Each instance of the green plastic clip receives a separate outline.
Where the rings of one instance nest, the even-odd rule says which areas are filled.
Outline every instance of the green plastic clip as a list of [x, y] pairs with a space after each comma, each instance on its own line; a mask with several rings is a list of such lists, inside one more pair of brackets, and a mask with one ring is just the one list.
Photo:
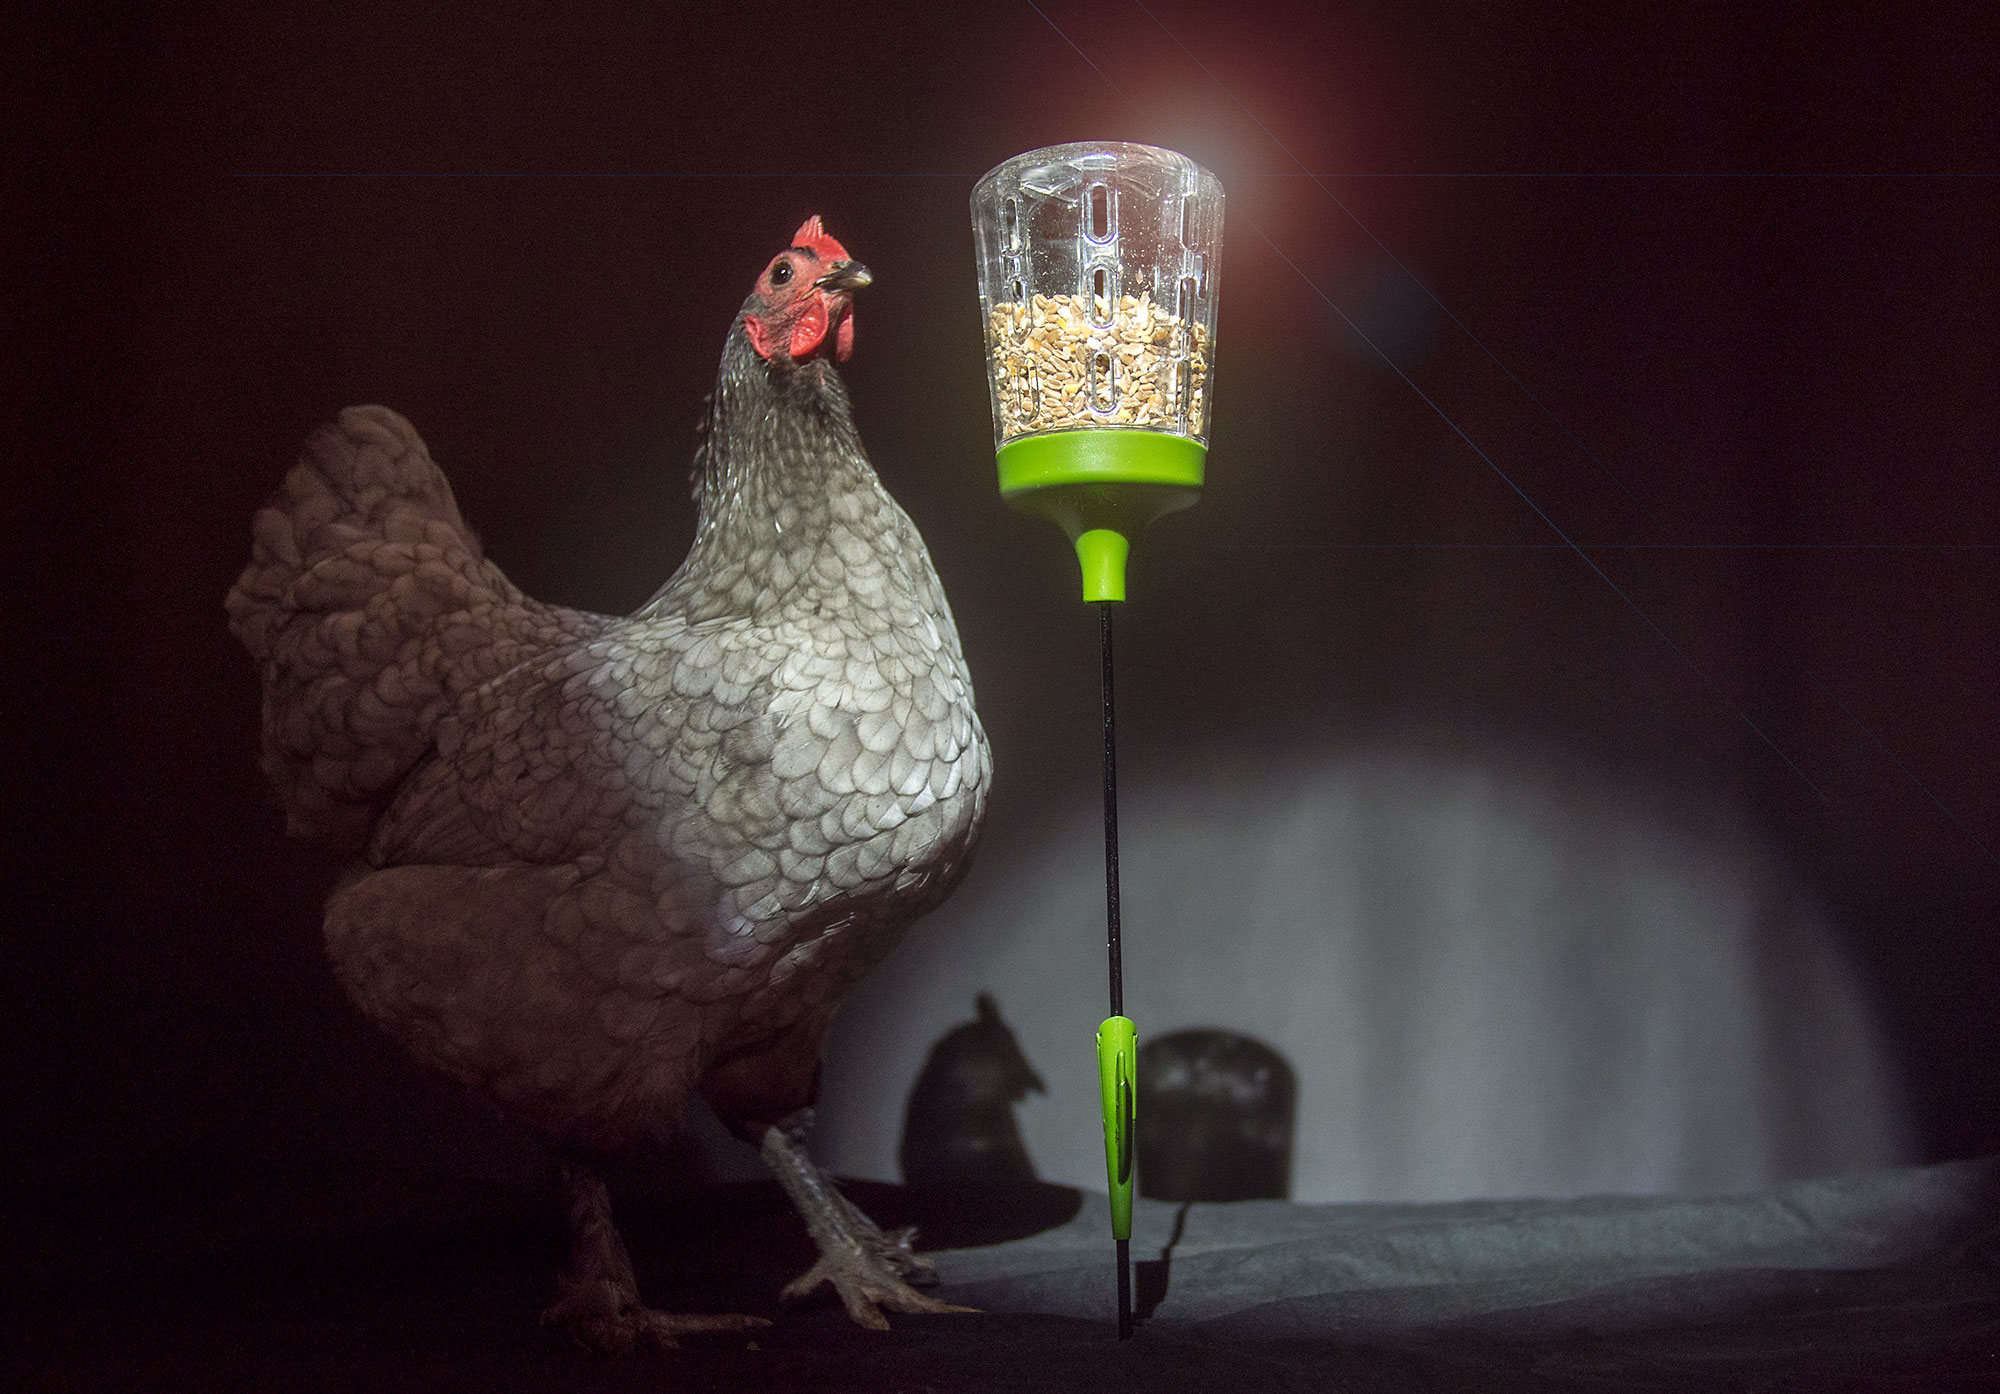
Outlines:
[[1114, 1239], [1130, 1239], [1134, 1165], [1134, 1121], [1136, 1110], [1136, 1027], [1130, 1018], [1115, 1015], [1103, 1021], [1096, 1036], [1109, 1193]]

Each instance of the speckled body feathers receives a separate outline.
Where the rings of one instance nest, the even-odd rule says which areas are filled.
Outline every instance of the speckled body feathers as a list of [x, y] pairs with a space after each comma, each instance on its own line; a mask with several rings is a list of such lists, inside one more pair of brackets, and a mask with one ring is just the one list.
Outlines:
[[825, 360], [768, 363], [751, 352], [739, 321], [730, 336], [695, 479], [700, 521], [689, 558], [654, 598], [629, 618], [586, 614], [529, 600], [483, 557], [415, 430], [383, 407], [352, 408], [318, 434], [254, 527], [254, 558], [228, 599], [231, 624], [263, 669], [265, 768], [283, 795], [294, 831], [347, 840], [367, 868], [329, 900], [325, 927], [333, 963], [354, 999], [420, 1057], [483, 1089], [562, 1148], [599, 1151], [670, 1125], [696, 1088], [747, 1138], [812, 1098], [821, 1037], [841, 996], [964, 873], [983, 809], [991, 764], [950, 611], [920, 537], [866, 462], [839, 378]]

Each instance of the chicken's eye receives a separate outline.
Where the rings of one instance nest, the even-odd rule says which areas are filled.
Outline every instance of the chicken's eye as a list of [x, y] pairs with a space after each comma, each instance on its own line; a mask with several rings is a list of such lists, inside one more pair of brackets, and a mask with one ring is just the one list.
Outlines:
[[791, 278], [793, 273], [791, 265], [785, 261], [780, 261], [773, 266], [770, 273], [770, 280], [774, 286], [780, 286], [787, 283]]

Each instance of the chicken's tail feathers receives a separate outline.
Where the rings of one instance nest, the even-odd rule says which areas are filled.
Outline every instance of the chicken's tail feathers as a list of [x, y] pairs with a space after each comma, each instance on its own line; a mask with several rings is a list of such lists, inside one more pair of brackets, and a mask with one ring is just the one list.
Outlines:
[[264, 679], [263, 766], [283, 797], [291, 830], [357, 846], [389, 793], [428, 751], [454, 659], [510, 627], [502, 617], [533, 606], [482, 553], [458, 509], [449, 484], [410, 422], [386, 407], [350, 407], [314, 434], [277, 494], [254, 516], [252, 559], [225, 600], [232, 630], [256, 659]]

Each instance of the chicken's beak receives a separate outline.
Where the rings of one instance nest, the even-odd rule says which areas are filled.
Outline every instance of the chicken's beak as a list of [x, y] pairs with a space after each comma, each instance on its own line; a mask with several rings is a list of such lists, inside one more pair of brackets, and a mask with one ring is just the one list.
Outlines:
[[814, 283], [817, 288], [841, 292], [851, 292], [872, 284], [872, 275], [863, 264], [850, 259], [835, 263], [830, 271]]

